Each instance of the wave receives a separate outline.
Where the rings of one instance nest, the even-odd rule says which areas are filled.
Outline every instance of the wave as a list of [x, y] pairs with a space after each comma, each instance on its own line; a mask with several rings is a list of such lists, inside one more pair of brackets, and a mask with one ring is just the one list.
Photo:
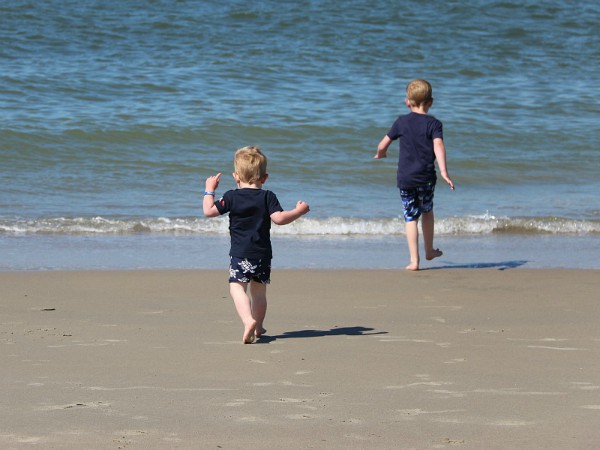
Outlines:
[[[78, 217], [72, 218], [60, 217], [55, 218], [21, 219], [0, 219], [0, 234], [9, 235], [122, 235], [144, 234], [167, 235], [228, 235], [228, 217], [213, 219], [187, 217], [179, 218], [124, 218]], [[600, 220], [576, 220], [557, 217], [497, 217], [487, 214], [479, 216], [436, 218], [436, 235], [448, 235], [527, 234], [578, 235], [600, 235]], [[302, 218], [291, 224], [282, 227], [272, 226], [272, 234], [284, 236], [373, 236], [404, 235], [404, 224], [402, 218], [378, 218], [370, 219], [351, 217], [331, 217], [329, 218]]]

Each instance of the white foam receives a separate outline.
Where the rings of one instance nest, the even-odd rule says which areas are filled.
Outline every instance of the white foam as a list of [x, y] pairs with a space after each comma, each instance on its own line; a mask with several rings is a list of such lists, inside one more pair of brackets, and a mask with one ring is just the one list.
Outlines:
[[[183, 234], [198, 235], [227, 235], [229, 223], [227, 216], [211, 219], [193, 217], [171, 218], [106, 218], [97, 216], [93, 217], [22, 219], [0, 219], [0, 234], [94, 235], [130, 235], [143, 233], [177, 235]], [[600, 235], [600, 220], [575, 220], [556, 217], [544, 218], [521, 218], [499, 217], [486, 214], [479, 216], [436, 218], [436, 235], [476, 235], [498, 233], [509, 234]], [[400, 218], [369, 218], [347, 217], [309, 218], [304, 217], [286, 226], [272, 226], [272, 235], [313, 236], [384, 236], [404, 235], [404, 221]]]

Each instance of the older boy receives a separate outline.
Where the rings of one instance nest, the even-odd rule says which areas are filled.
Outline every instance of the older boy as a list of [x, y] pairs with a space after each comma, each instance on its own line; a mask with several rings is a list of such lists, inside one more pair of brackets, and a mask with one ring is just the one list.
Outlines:
[[[227, 191], [220, 200], [215, 201], [215, 193], [220, 181], [221, 173], [206, 179], [203, 203], [203, 211], [206, 217], [215, 217], [229, 212], [231, 241], [230, 258], [230, 292], [238, 314], [244, 325], [243, 343], [248, 345], [267, 331], [262, 327], [267, 308], [266, 287], [270, 280], [272, 249], [270, 238], [271, 221], [279, 225], [289, 224], [309, 211], [308, 203], [299, 200], [294, 210], [284, 211], [274, 193], [261, 188], [268, 178], [267, 169], [267, 160], [256, 145], [239, 149], [235, 155], [233, 176], [237, 184], [237, 189]], [[246, 294], [249, 286], [251, 295]]]
[[430, 83], [422, 79], [415, 79], [407, 85], [405, 102], [411, 113], [398, 117], [388, 132], [379, 143], [375, 159], [385, 158], [388, 148], [392, 141], [400, 138], [400, 148], [397, 173], [397, 185], [400, 190], [405, 220], [406, 234], [410, 255], [410, 263], [405, 269], [417, 271], [420, 263], [418, 244], [418, 219], [423, 216], [422, 226], [426, 259], [431, 260], [442, 255], [442, 251], [433, 248], [434, 226], [433, 201], [435, 185], [437, 179], [434, 161], [437, 161], [441, 176], [453, 190], [455, 186], [449, 177], [446, 165], [446, 154], [443, 139], [442, 122], [427, 114], [433, 103], [432, 90]]

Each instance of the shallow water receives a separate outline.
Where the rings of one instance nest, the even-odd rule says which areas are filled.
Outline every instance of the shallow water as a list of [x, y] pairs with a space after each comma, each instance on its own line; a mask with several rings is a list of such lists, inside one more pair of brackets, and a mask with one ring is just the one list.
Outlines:
[[[404, 113], [403, 90], [410, 78], [425, 77], [433, 83], [435, 102], [431, 112], [443, 122], [449, 169], [458, 190], [452, 192], [440, 184], [436, 192], [437, 233], [447, 242], [473, 240], [475, 249], [508, 237], [542, 258], [536, 244], [552, 235], [565, 254], [572, 252], [574, 239], [585, 248], [597, 248], [600, 220], [597, 137], [600, 131], [600, 111], [597, 100], [600, 77], [594, 63], [600, 57], [599, 4], [553, 0], [548, 2], [407, 2], [395, 10], [382, 1], [348, 1], [341, 10], [337, 2], [240, 2], [185, 1], [173, 2], [62, 1], [32, 2], [8, 0], [0, 6], [0, 176], [0, 268], [47, 267], [39, 262], [41, 248], [57, 253], [85, 242], [92, 253], [127, 239], [151, 255], [170, 239], [178, 249], [187, 238], [215, 256], [226, 254], [226, 248], [205, 247], [203, 236], [227, 237], [226, 221], [203, 220], [199, 206], [206, 176], [219, 172], [226, 174], [218, 191], [234, 188], [231, 159], [236, 147], [258, 143], [268, 156], [270, 177], [266, 187], [276, 192], [286, 209], [302, 198], [312, 206], [307, 219], [274, 232], [301, 239], [360, 237], [368, 248], [370, 240], [402, 239], [401, 207], [395, 183], [396, 144], [387, 160], [373, 161], [374, 149], [397, 115]], [[20, 258], [8, 255], [18, 241]], [[117, 255], [105, 265], [122, 266]], [[595, 258], [584, 266], [600, 267]], [[362, 265], [359, 254], [351, 264]], [[174, 266], [178, 258], [164, 258]], [[62, 246], [51, 245], [54, 236]]]

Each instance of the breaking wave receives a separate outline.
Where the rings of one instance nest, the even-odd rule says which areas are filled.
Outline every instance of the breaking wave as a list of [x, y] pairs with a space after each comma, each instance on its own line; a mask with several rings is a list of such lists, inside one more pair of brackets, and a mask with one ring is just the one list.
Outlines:
[[[215, 219], [195, 218], [147, 218], [60, 217], [56, 218], [21, 219], [0, 219], [0, 234], [87, 235], [121, 235], [144, 234], [186, 235], [203, 234], [224, 235], [228, 233], [229, 220], [225, 217]], [[500, 233], [507, 234], [600, 235], [600, 220], [576, 220], [557, 217], [497, 217], [486, 214], [479, 216], [436, 218], [436, 235], [463, 235]], [[371, 219], [347, 217], [333, 217], [329, 218], [302, 218], [291, 224], [280, 227], [273, 225], [272, 235], [311, 236], [383, 236], [404, 234], [404, 224], [402, 218], [377, 218]]]

